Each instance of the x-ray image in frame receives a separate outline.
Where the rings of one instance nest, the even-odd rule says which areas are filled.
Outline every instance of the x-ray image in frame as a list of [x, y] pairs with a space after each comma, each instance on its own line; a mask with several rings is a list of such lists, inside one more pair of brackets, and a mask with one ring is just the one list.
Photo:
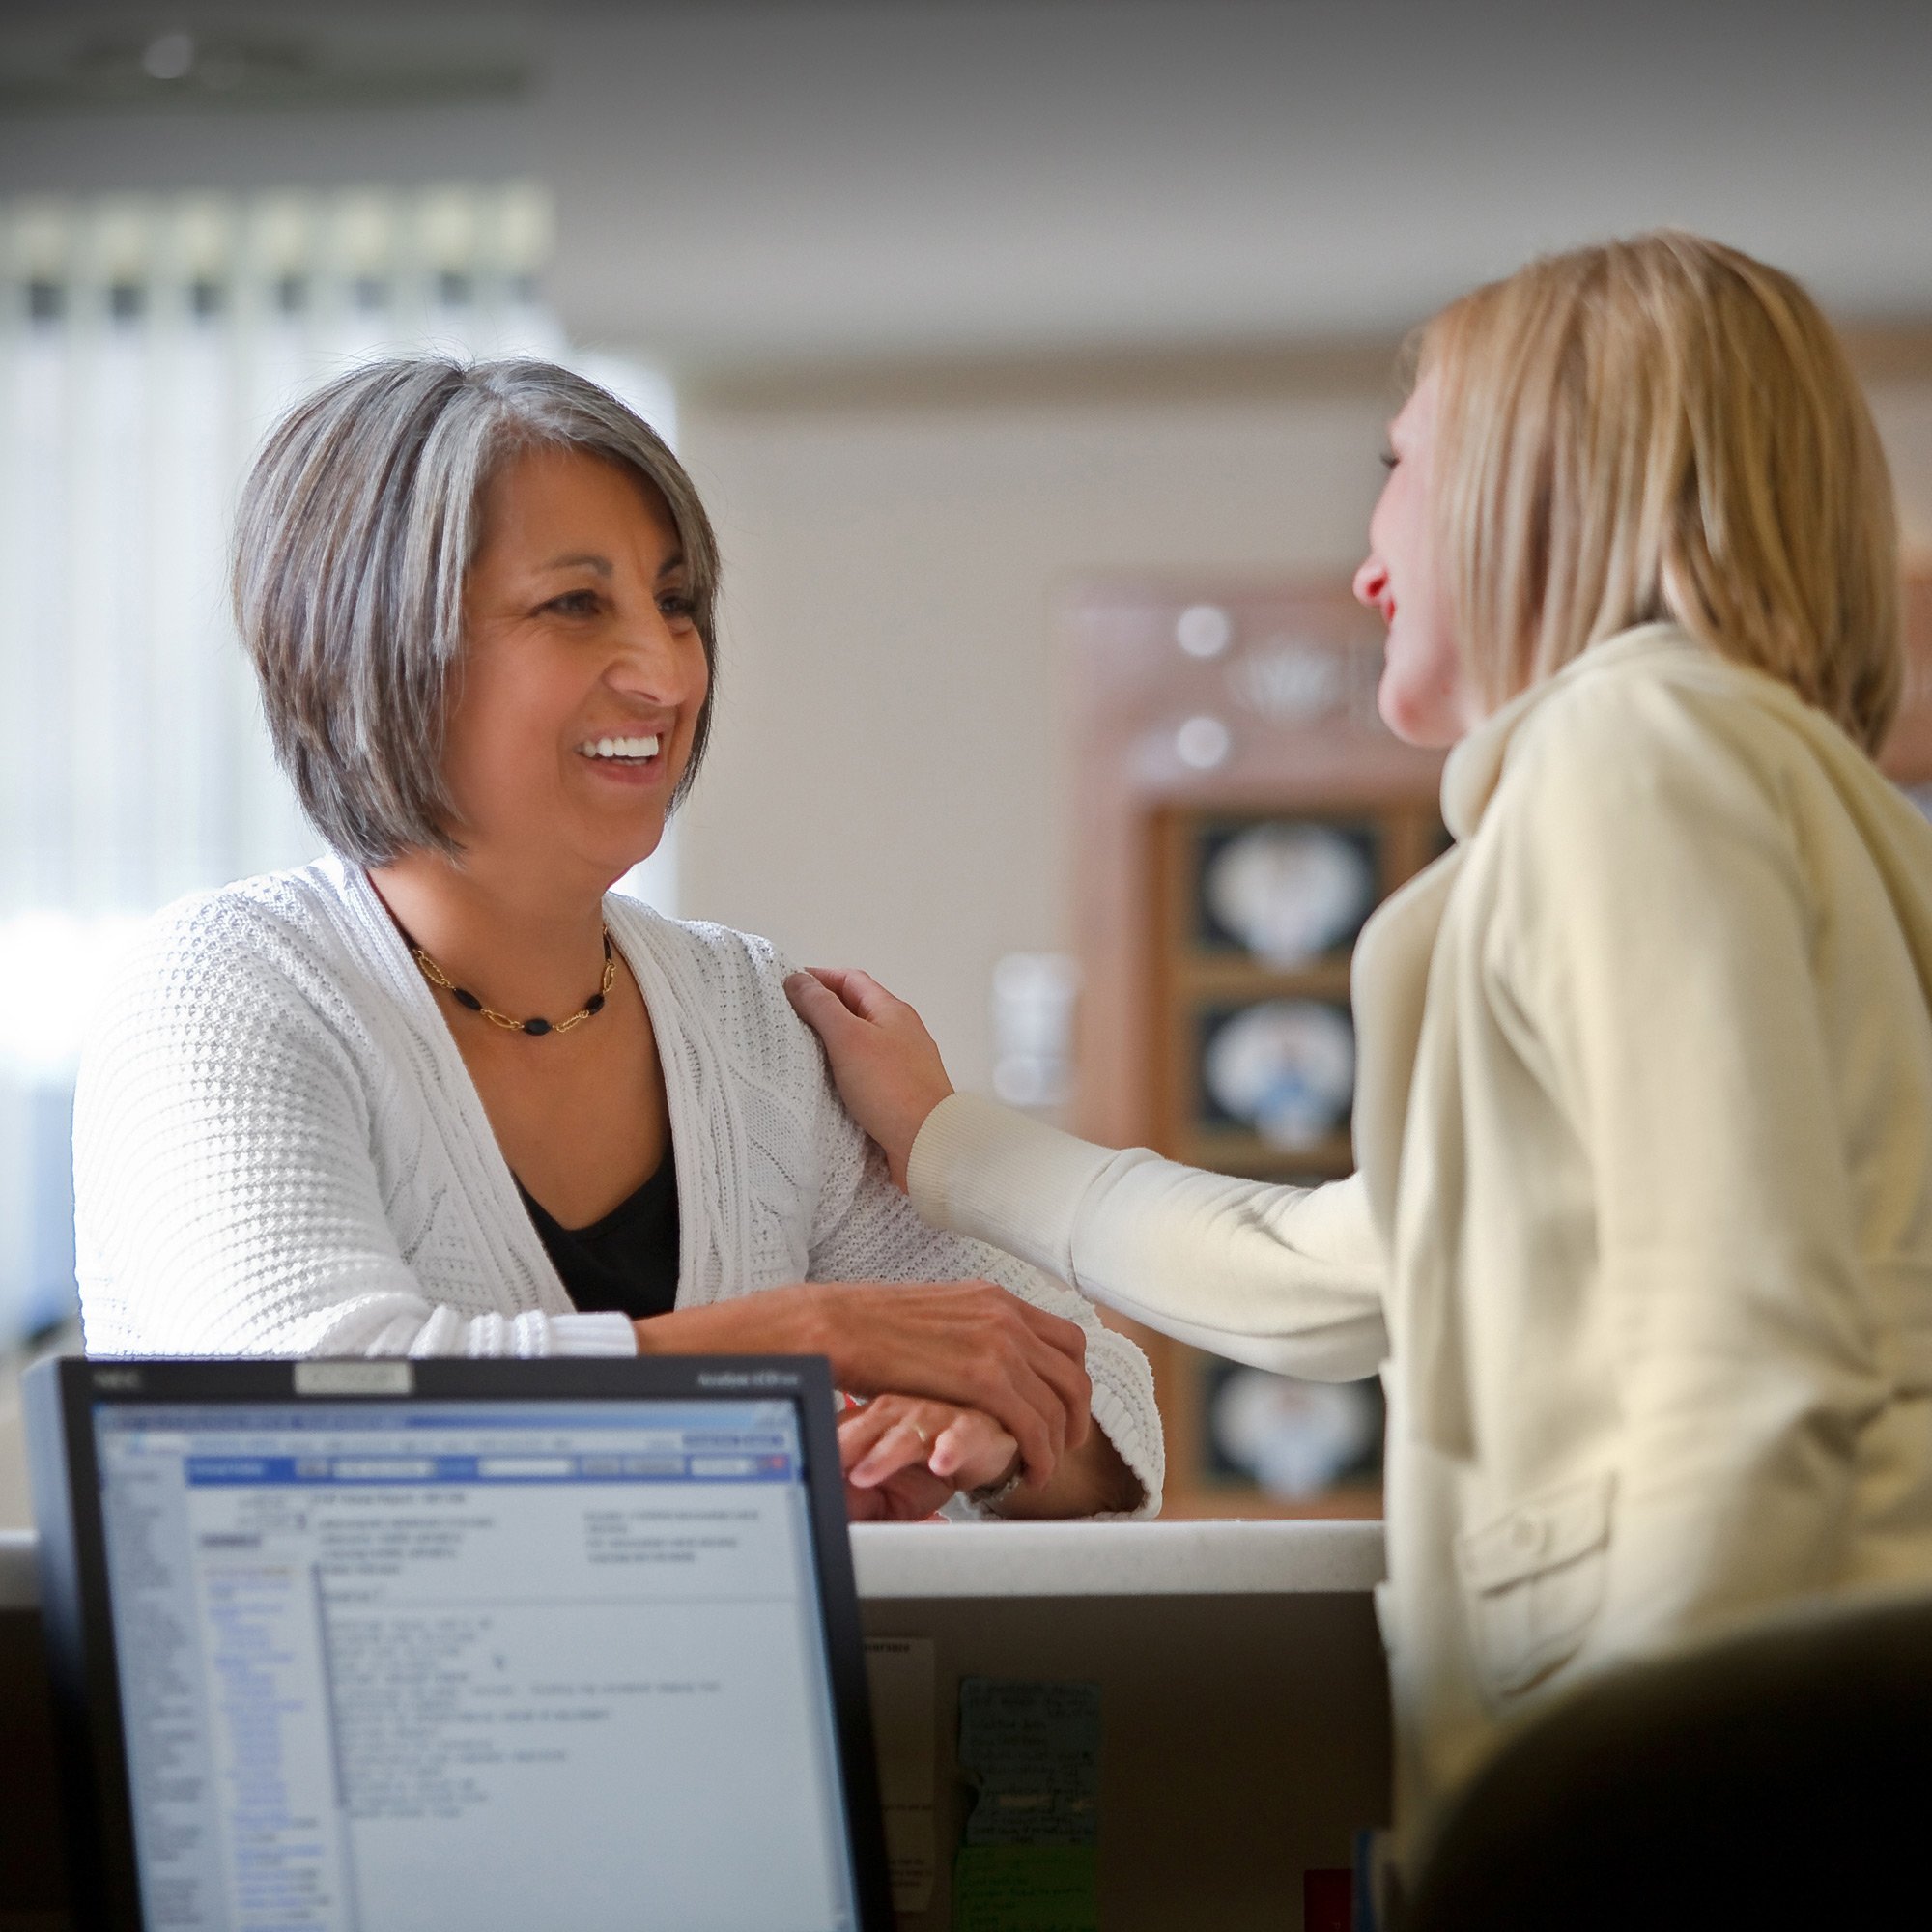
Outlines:
[[1208, 824], [1196, 836], [1194, 922], [1197, 946], [1212, 953], [1238, 951], [1265, 966], [1286, 972], [1348, 951], [1379, 895], [1379, 837], [1373, 824], [1281, 818]]
[[1218, 1006], [1203, 1009], [1198, 1016], [1200, 1118], [1206, 1128], [1248, 1128], [1273, 1147], [1290, 1151], [1307, 1151], [1346, 1130], [1351, 1115], [1354, 1070], [1353, 1020], [1346, 1004], [1338, 1000], [1276, 999], [1237, 1007]]

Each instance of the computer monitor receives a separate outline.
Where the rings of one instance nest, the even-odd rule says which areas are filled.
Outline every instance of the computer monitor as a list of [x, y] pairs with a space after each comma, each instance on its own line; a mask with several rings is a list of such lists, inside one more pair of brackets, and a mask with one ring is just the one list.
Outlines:
[[303, 1927], [331, 1932], [532, 1932], [532, 1928], [864, 1932], [891, 1924], [862, 1654], [826, 1365], [802, 1358], [656, 1358], [622, 1361], [45, 1362], [25, 1386], [50, 1660], [68, 1768], [79, 1923], [188, 1932]]

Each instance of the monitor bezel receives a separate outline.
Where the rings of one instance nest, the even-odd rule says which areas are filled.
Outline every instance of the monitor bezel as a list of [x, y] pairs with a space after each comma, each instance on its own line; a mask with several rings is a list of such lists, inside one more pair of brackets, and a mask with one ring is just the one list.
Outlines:
[[[891, 1932], [893, 1920], [861, 1624], [835, 1425], [830, 1364], [822, 1356], [658, 1356], [482, 1361], [433, 1358], [327, 1379], [346, 1385], [299, 1390], [296, 1371], [317, 1358], [206, 1361], [62, 1357], [38, 1364], [22, 1378], [33, 1501], [40, 1531], [41, 1593], [70, 1849], [73, 1923], [105, 1932], [144, 1932], [93, 1411], [103, 1405], [598, 1400], [792, 1401], [805, 1451], [805, 1479], [821, 1613], [825, 1628], [837, 1760], [845, 1798], [858, 1932]], [[406, 1366], [412, 1387], [346, 1386], [396, 1380]], [[376, 1369], [376, 1360], [349, 1357], [360, 1372]]]

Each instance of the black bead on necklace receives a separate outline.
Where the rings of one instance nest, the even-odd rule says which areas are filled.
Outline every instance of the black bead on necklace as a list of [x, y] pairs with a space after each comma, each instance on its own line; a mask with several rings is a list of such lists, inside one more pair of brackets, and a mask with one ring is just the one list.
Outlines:
[[476, 995], [454, 982], [437, 963], [405, 930], [404, 936], [420, 970], [433, 984], [450, 993], [456, 1002], [497, 1027], [535, 1037], [569, 1032], [603, 1009], [615, 979], [616, 963], [608, 927], [603, 932], [604, 967], [600, 988], [588, 997], [582, 1009], [567, 1018], [555, 1022], [540, 1017], [520, 1020], [486, 1007]]

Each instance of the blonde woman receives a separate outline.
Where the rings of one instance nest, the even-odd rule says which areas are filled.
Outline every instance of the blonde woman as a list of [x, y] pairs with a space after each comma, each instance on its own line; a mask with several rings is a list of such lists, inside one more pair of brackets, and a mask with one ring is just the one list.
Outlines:
[[842, 1092], [928, 1222], [999, 1244], [1141, 1321], [1270, 1369], [1340, 1379], [1382, 1370], [1390, 1399], [1384, 1601], [1399, 1731], [1398, 1825], [1467, 1776], [1515, 1716], [1589, 1672], [1788, 1600], [1932, 1574], [1932, 831], [1871, 764], [1901, 689], [1897, 569], [1890, 484], [1870, 417], [1838, 342], [1794, 281], [1730, 249], [1674, 233], [1545, 260], [1460, 300], [1429, 324], [1355, 588], [1388, 622], [1382, 715], [1407, 740], [1454, 747], [1441, 796], [1457, 846], [1377, 913], [1356, 952], [1358, 1177], [1304, 1194], [1085, 1145], [952, 1091], [914, 1013], [858, 973], [800, 978], [789, 990], [828, 1042]]
[[701, 502], [668, 448], [617, 400], [558, 367], [399, 359], [355, 371], [296, 408], [271, 435], [242, 494], [234, 599], [278, 755], [330, 854], [317, 864], [185, 900], [158, 915], [117, 975], [85, 1055], [74, 1116], [76, 1230], [85, 1335], [90, 1353], [524, 1355], [742, 1351], [824, 1353], [841, 1388], [871, 1400], [841, 1431], [854, 1514], [919, 1518], [939, 1507], [1058, 1518], [1158, 1508], [1161, 1444], [1146, 1360], [1073, 1293], [978, 1244], [922, 1227], [836, 1098], [817, 1044], [784, 1001], [782, 965], [757, 937], [663, 918], [608, 889], [654, 848], [697, 768], [713, 717], [717, 553]]

